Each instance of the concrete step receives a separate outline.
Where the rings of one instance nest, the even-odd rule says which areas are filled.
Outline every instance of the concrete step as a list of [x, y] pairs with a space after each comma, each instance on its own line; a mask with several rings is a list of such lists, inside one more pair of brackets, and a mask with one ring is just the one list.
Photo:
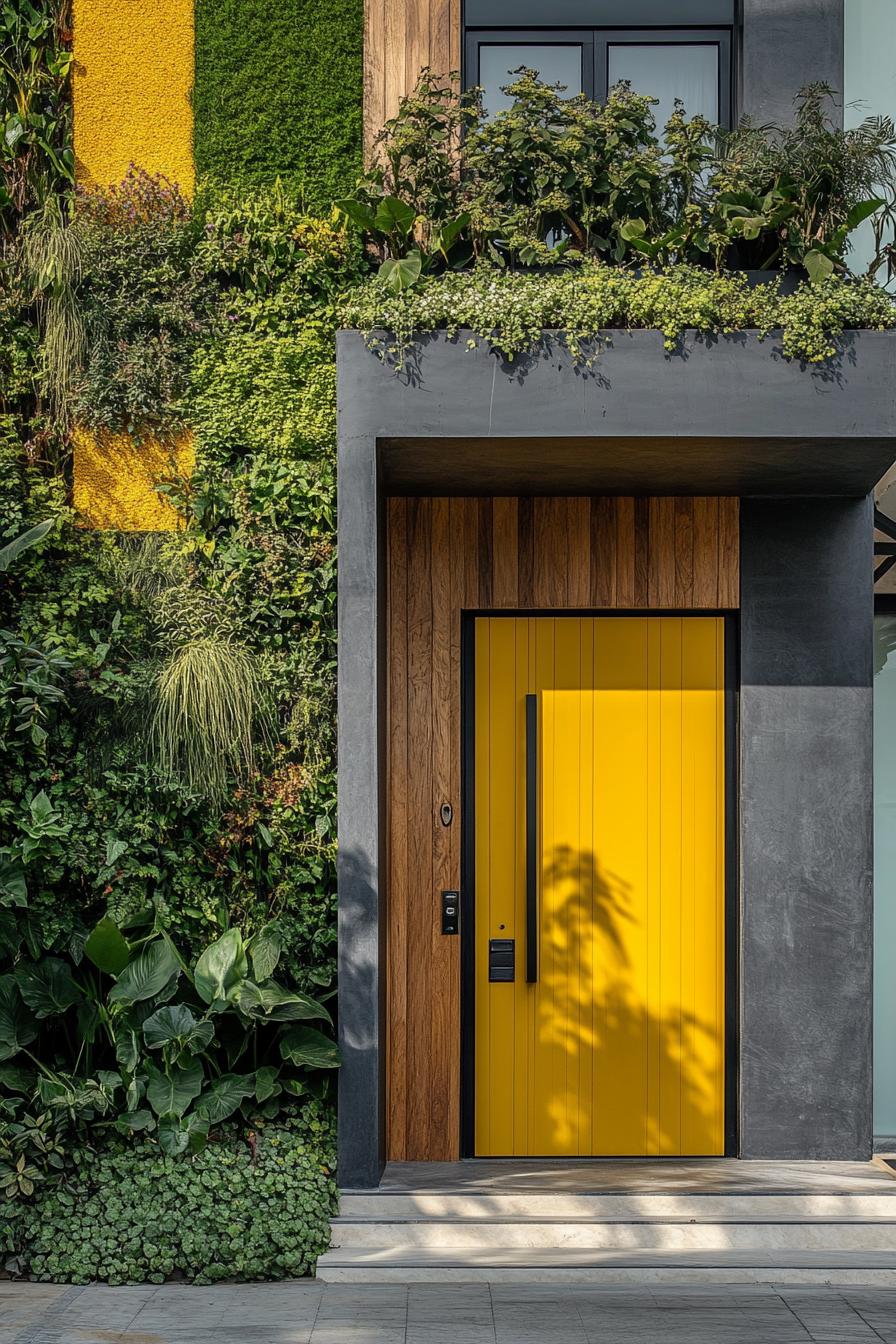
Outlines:
[[880, 1194], [646, 1194], [630, 1195], [612, 1194], [505, 1192], [479, 1192], [393, 1191], [342, 1192], [339, 1211], [344, 1219], [378, 1218], [387, 1221], [421, 1218], [469, 1219], [534, 1217], [564, 1221], [588, 1218], [632, 1220], [646, 1217], [682, 1219], [755, 1218], [766, 1220], [781, 1218], [896, 1218], [896, 1180], [888, 1192]]
[[325, 1282], [495, 1282], [624, 1284], [629, 1283], [800, 1283], [875, 1284], [896, 1287], [896, 1251], [812, 1250], [695, 1250], [649, 1247], [634, 1249], [521, 1248], [517, 1247], [457, 1248], [442, 1246], [418, 1247], [402, 1244], [387, 1248], [332, 1248], [318, 1260], [317, 1276]]
[[575, 1249], [748, 1250], [864, 1250], [887, 1251], [896, 1249], [896, 1218], [866, 1217], [808, 1218], [803, 1215], [779, 1215], [773, 1218], [725, 1217], [684, 1218], [663, 1217], [558, 1219], [528, 1216], [508, 1217], [449, 1218], [437, 1216], [410, 1216], [402, 1220], [340, 1216], [332, 1220], [332, 1245], [359, 1250], [402, 1246], [417, 1248], [488, 1249], [495, 1246], [510, 1249], [570, 1248]]

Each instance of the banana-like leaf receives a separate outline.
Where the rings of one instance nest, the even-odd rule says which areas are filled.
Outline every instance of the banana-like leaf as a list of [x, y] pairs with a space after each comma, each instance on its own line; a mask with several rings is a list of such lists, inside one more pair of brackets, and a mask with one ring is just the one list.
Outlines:
[[179, 973], [180, 967], [174, 952], [166, 939], [156, 939], [144, 946], [135, 958], [124, 967], [109, 995], [109, 1002], [127, 1005], [145, 1001], [161, 993]]
[[45, 537], [53, 525], [54, 520], [50, 519], [34, 526], [4, 546], [0, 550], [0, 572], [6, 572], [20, 553], [36, 544]]
[[281, 953], [281, 944], [272, 925], [265, 925], [251, 940], [248, 948], [255, 979], [260, 982], [268, 981], [276, 969]]
[[273, 1021], [289, 1021], [311, 1019], [331, 1020], [328, 1011], [322, 1004], [301, 992], [287, 990], [273, 982], [260, 987], [247, 979], [242, 986], [238, 1005], [247, 1016], [268, 1018]]
[[37, 1037], [38, 1030], [34, 1017], [23, 1001], [14, 974], [0, 975], [0, 1060], [10, 1059]]
[[231, 928], [205, 950], [197, 962], [194, 972], [195, 988], [204, 1002], [210, 1005], [220, 1001], [228, 1002], [235, 998], [248, 973], [248, 962], [241, 934], [238, 928]]
[[332, 1068], [339, 1067], [341, 1061], [337, 1045], [314, 1028], [302, 1026], [290, 1028], [281, 1038], [280, 1047], [282, 1058], [295, 1065], [316, 1068]]
[[21, 967], [16, 973], [22, 999], [34, 1011], [36, 1018], [41, 1019], [61, 1014], [83, 999], [82, 992], [72, 979], [68, 965], [59, 958], [47, 957], [39, 962]]
[[128, 943], [113, 920], [104, 916], [91, 932], [84, 945], [84, 953], [98, 969], [114, 976], [119, 976], [130, 959], [130, 949]]

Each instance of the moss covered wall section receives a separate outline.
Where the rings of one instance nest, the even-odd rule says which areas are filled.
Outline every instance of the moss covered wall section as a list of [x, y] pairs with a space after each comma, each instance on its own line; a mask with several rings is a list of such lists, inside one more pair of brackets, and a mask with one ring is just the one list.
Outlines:
[[194, 181], [192, 145], [193, 117], [191, 102], [194, 62], [193, 0], [155, 0], [149, 5], [140, 0], [73, 0], [74, 59], [73, 74], [74, 144], [79, 177], [105, 187], [122, 179], [132, 161], [152, 173], [161, 173], [174, 180], [188, 196]]
[[227, 183], [264, 184], [278, 178], [302, 190], [307, 208], [323, 212], [353, 185], [361, 163], [363, 0], [196, 0], [195, 148], [198, 172]]
[[156, 487], [165, 482], [190, 480], [195, 464], [195, 448], [192, 434], [183, 434], [173, 442], [164, 442], [152, 437], [144, 437], [137, 443], [130, 435], [76, 428], [73, 437], [73, 504], [83, 524], [94, 528], [124, 531], [171, 531], [183, 526], [183, 519], [165, 493], [160, 493]]

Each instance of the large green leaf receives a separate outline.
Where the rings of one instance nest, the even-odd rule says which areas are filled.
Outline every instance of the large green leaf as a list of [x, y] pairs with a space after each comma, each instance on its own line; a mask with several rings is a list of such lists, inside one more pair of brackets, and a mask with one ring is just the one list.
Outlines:
[[9, 858], [0, 861], [0, 904], [23, 907], [27, 905], [27, 888], [24, 870], [18, 859]]
[[113, 920], [107, 917], [99, 921], [86, 940], [84, 947], [85, 954], [98, 969], [114, 976], [119, 976], [127, 965], [130, 957], [130, 949], [128, 943]]
[[0, 549], [0, 572], [6, 571], [21, 552], [36, 544], [45, 537], [53, 525], [54, 520], [50, 519], [34, 526]]
[[820, 250], [814, 249], [804, 255], [803, 263], [812, 283], [817, 283], [825, 279], [834, 272], [834, 262]]
[[423, 259], [419, 251], [415, 249], [408, 256], [398, 259], [389, 259], [383, 262], [378, 273], [378, 279], [392, 294], [398, 294], [414, 286], [422, 273]]
[[168, 1074], [151, 1067], [146, 1093], [147, 1100], [157, 1115], [183, 1115], [190, 1104], [201, 1092], [204, 1078], [202, 1066], [198, 1060], [194, 1060], [186, 1068], [174, 1069]]
[[137, 956], [124, 968], [109, 995], [110, 1003], [131, 1004], [147, 1000], [159, 994], [179, 972], [180, 966], [173, 951], [166, 939], [157, 939], [144, 946]]
[[374, 221], [375, 228], [380, 231], [386, 233], [396, 232], [405, 238], [412, 230], [416, 220], [416, 213], [413, 207], [394, 196], [385, 196], [379, 203], [375, 212]]
[[208, 1122], [194, 1113], [185, 1119], [174, 1115], [167, 1115], [160, 1118], [158, 1125], [157, 1135], [160, 1148], [166, 1155], [177, 1156], [189, 1151], [194, 1153], [199, 1151], [205, 1146], [208, 1132]]
[[210, 1004], [220, 1001], [229, 1001], [235, 997], [248, 972], [248, 962], [241, 934], [237, 928], [231, 928], [203, 952], [196, 965], [194, 973], [195, 988], [205, 1003]]
[[134, 1111], [121, 1113], [117, 1118], [117, 1124], [119, 1128], [125, 1128], [130, 1131], [135, 1132], [151, 1129], [155, 1123], [155, 1119], [149, 1110], [142, 1108]]
[[279, 1068], [275, 1066], [263, 1066], [256, 1071], [255, 1078], [255, 1098], [258, 1103], [263, 1103], [280, 1091], [278, 1084]]
[[340, 199], [334, 203], [336, 209], [367, 232], [373, 232], [376, 227], [374, 212], [363, 203], [353, 199]]
[[160, 1049], [169, 1044], [176, 1044], [179, 1050], [189, 1049], [191, 1053], [198, 1054], [208, 1046], [214, 1035], [214, 1026], [209, 1020], [199, 1021], [185, 1004], [164, 1005], [148, 1018], [143, 1025], [144, 1039], [148, 1049]]
[[267, 1018], [273, 1021], [287, 1021], [311, 1019], [330, 1021], [330, 1015], [324, 1006], [309, 996], [299, 991], [289, 991], [273, 982], [260, 987], [247, 979], [242, 986], [239, 1001], [239, 1008], [250, 1017]]
[[73, 980], [67, 963], [58, 958], [48, 957], [39, 962], [19, 968], [16, 974], [22, 998], [39, 1019], [61, 1014], [83, 998], [82, 992]]
[[204, 1092], [195, 1112], [212, 1124], [219, 1123], [234, 1113], [245, 1099], [256, 1094], [256, 1080], [254, 1075], [239, 1076], [232, 1074], [226, 1074], [216, 1078]]
[[23, 1001], [14, 974], [0, 975], [0, 1060], [10, 1059], [36, 1038], [38, 1031], [35, 1019]]
[[857, 228], [863, 222], [885, 206], [886, 202], [881, 198], [872, 198], [856, 203], [848, 213], [844, 225], [847, 234]]
[[115, 1043], [115, 1049], [116, 1061], [121, 1068], [131, 1073], [136, 1069], [140, 1054], [139, 1042], [136, 1032], [127, 1027], [123, 1030], [119, 1026], [116, 1030]]
[[340, 1057], [337, 1045], [314, 1028], [301, 1026], [290, 1028], [280, 1039], [280, 1048], [282, 1057], [295, 1065], [302, 1065], [315, 1068], [330, 1068], [339, 1067]]
[[281, 952], [281, 944], [272, 925], [266, 925], [250, 940], [249, 949], [253, 972], [257, 981], [262, 982], [267, 980], [273, 975], [279, 960]]

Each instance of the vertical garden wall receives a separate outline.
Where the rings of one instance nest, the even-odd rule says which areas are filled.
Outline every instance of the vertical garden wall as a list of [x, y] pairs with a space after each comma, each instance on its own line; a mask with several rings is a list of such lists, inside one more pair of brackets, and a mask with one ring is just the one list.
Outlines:
[[[28, 24], [6, 10], [1, 38], [13, 75], [3, 75], [4, 119], [23, 103], [30, 117], [2, 151], [0, 286], [0, 1174], [0, 1230], [11, 1271], [58, 1279], [275, 1276], [305, 1272], [326, 1241], [332, 1200], [334, 922], [335, 302], [360, 267], [357, 248], [331, 220], [330, 200], [354, 181], [360, 152], [360, 4], [198, 0], [195, 10], [195, 184], [188, 168], [153, 157], [150, 119], [135, 129], [134, 167], [122, 166], [121, 121], [103, 109], [99, 72], [130, 78], [112, 1], [78, 0], [73, 18], [58, 0], [37, 0]], [[75, 185], [69, 98], [72, 36], [79, 67], [74, 108], [109, 128], [85, 139]]]

